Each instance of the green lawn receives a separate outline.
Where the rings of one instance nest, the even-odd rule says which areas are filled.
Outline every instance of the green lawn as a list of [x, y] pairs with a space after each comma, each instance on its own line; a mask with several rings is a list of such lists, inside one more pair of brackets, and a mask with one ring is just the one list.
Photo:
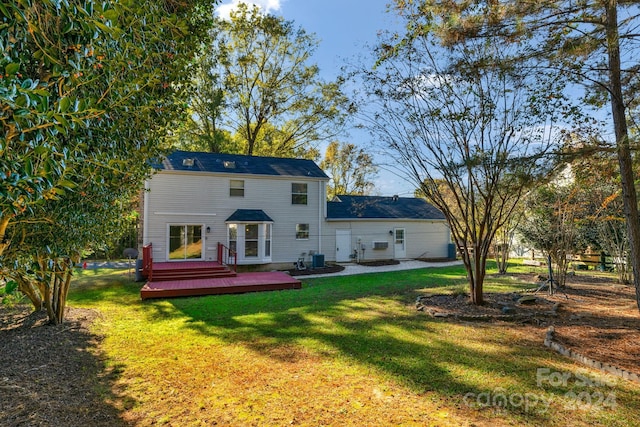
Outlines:
[[[139, 425], [350, 425], [637, 425], [640, 415], [637, 385], [607, 377], [606, 383], [585, 387], [576, 380], [589, 371], [543, 347], [544, 330], [508, 324], [472, 324], [435, 320], [414, 309], [415, 298], [426, 293], [458, 292], [465, 282], [463, 267], [446, 267], [410, 271], [323, 278], [306, 280], [301, 290], [145, 301], [139, 299], [140, 284], [129, 281], [126, 271], [82, 271], [74, 281], [69, 300], [70, 306], [96, 309], [102, 314], [94, 329], [105, 337], [100, 346], [109, 368], [117, 374], [113, 384], [122, 417]], [[514, 291], [528, 285], [505, 279], [487, 282], [486, 291]], [[571, 376], [566, 384], [554, 383], [555, 377]], [[588, 378], [600, 379], [598, 374], [590, 372]]]

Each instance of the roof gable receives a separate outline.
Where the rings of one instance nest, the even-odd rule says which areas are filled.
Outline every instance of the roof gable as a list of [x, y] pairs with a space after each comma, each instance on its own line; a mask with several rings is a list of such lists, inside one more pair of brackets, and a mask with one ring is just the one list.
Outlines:
[[385, 197], [369, 196], [347, 196], [339, 195], [333, 201], [327, 203], [327, 219], [404, 219], [427, 220], [445, 220], [443, 213], [426, 201], [418, 198]]
[[156, 169], [168, 171], [182, 171], [256, 175], [300, 177], [328, 179], [328, 177], [313, 161], [304, 159], [284, 158], [252, 156], [216, 153], [178, 151], [174, 151], [159, 163], [152, 165]]

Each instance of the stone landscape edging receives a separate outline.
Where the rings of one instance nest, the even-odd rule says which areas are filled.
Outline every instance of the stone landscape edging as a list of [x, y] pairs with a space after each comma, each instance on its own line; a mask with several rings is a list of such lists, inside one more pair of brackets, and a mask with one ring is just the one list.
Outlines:
[[545, 346], [559, 353], [564, 356], [568, 357], [591, 368], [620, 377], [624, 379], [640, 383], [640, 375], [618, 367], [589, 358], [566, 347], [554, 340], [555, 330], [554, 326], [550, 326], [547, 331], [544, 341]]
[[555, 303], [550, 311], [539, 311], [523, 313], [505, 314], [479, 314], [475, 315], [456, 313], [449, 313], [436, 310], [424, 305], [422, 302], [423, 299], [428, 299], [438, 295], [431, 295], [429, 296], [419, 296], [416, 300], [416, 309], [419, 311], [424, 311], [434, 318], [452, 318], [456, 320], [469, 321], [516, 321], [534, 318], [535, 317], [556, 317], [558, 310], [560, 307], [560, 303]]

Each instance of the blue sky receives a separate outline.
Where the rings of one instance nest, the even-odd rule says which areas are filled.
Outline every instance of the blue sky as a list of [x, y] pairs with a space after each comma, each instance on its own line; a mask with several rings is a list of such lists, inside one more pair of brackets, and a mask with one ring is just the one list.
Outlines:
[[[281, 16], [285, 19], [291, 21], [309, 33], [314, 33], [321, 43], [311, 60], [320, 67], [322, 78], [328, 81], [336, 78], [345, 62], [364, 52], [367, 44], [374, 45], [379, 31], [390, 29], [397, 25], [398, 20], [393, 14], [385, 13], [390, 0], [244, 0], [244, 2], [258, 5], [266, 12]], [[397, 194], [404, 196], [412, 196], [414, 187], [396, 174], [381, 169], [376, 180], [376, 194], [386, 196]], [[367, 149], [371, 148], [371, 137], [365, 132], [351, 131], [349, 136], [341, 139]], [[223, 0], [217, 10], [221, 16], [228, 16], [229, 11], [240, 0]]]
[[[320, 41], [319, 47], [312, 60], [321, 67], [322, 74], [328, 78], [337, 76], [344, 59], [358, 54], [366, 43], [375, 43], [377, 31], [388, 28], [393, 19], [392, 15], [385, 13], [388, 0], [242, 0], [246, 3], [252, 3], [257, 5], [267, 12], [282, 16], [287, 20], [291, 20], [310, 33], [314, 33]], [[218, 12], [225, 17], [228, 12], [239, 0], [223, 0], [222, 4], [218, 8]]]

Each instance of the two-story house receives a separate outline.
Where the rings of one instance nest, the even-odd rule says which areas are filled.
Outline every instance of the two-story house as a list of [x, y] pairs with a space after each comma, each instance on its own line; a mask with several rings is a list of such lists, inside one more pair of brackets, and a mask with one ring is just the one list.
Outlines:
[[221, 242], [237, 252], [239, 265], [291, 264], [302, 253], [312, 250], [321, 251], [326, 212], [326, 184], [329, 178], [313, 161], [307, 160], [193, 152], [175, 151], [156, 166], [158, 172], [146, 184], [143, 208], [143, 244], [153, 243], [153, 259], [157, 261], [216, 260], [217, 243]]
[[194, 152], [176, 151], [154, 166], [158, 170], [146, 184], [143, 207], [143, 246], [152, 243], [153, 258], [156, 262], [193, 260], [212, 261], [217, 259], [218, 242], [237, 252], [237, 263], [261, 269], [290, 268], [295, 260], [312, 253], [323, 254], [324, 260], [343, 262], [358, 259], [444, 258], [448, 256], [449, 230], [442, 213], [422, 199], [393, 197], [343, 196], [331, 202], [326, 201], [326, 187], [329, 177], [311, 160]]

